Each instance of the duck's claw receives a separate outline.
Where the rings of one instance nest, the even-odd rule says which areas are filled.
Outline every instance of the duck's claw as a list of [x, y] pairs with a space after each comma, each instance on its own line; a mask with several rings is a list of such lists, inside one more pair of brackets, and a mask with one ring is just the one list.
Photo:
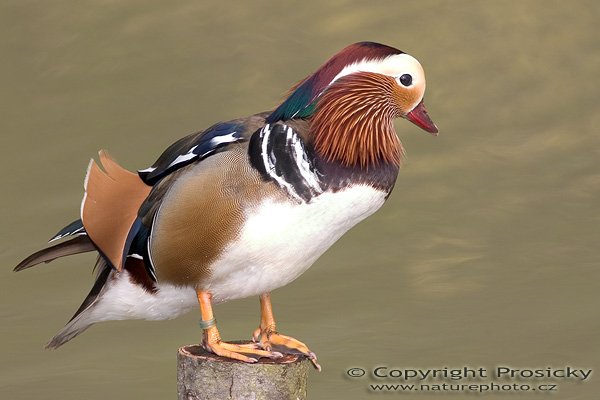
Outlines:
[[322, 370], [320, 364], [318, 364], [316, 355], [315, 353], [311, 351], [308, 356], [309, 359], [312, 363], [316, 370], [317, 369], [320, 373]]
[[[204, 348], [208, 351], [220, 356], [237, 360], [250, 363], [254, 363], [258, 361], [258, 358], [265, 357], [274, 359], [281, 358], [283, 354], [276, 351], [269, 351], [261, 349], [256, 343], [242, 344], [234, 344], [221, 341], [210, 343], [205, 343]], [[252, 355], [257, 357], [250, 357], [247, 355]]]
[[318, 363], [316, 354], [309, 349], [304, 343], [292, 337], [284, 335], [274, 331], [262, 330], [260, 327], [254, 331], [252, 337], [254, 342], [259, 342], [262, 349], [266, 351], [272, 351], [274, 347], [280, 350], [284, 353], [297, 354], [299, 353], [304, 355], [309, 358], [315, 368], [319, 371], [321, 371], [321, 367]]

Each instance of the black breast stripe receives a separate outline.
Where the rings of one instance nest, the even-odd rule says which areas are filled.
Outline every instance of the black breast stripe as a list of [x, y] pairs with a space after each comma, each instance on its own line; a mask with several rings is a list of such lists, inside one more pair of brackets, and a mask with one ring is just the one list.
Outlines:
[[272, 181], [287, 192], [290, 196], [301, 202], [309, 202], [315, 196], [323, 192], [323, 188], [318, 171], [315, 167], [314, 158], [315, 156], [311, 146], [307, 145], [301, 137], [290, 127], [284, 124], [267, 124], [251, 136], [249, 147], [249, 156], [251, 164], [259, 171], [265, 180]]

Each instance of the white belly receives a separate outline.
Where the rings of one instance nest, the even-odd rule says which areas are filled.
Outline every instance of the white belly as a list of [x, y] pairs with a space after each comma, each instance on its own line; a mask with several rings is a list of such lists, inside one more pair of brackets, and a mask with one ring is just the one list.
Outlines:
[[212, 274], [209, 280], [202, 288], [212, 293], [214, 303], [261, 294], [288, 284], [304, 272], [336, 241], [353, 226], [379, 209], [385, 201], [386, 193], [366, 185], [359, 185], [334, 193], [327, 192], [320, 195], [307, 204], [296, 204], [289, 202], [276, 202], [270, 199], [249, 210], [245, 225], [236, 240], [227, 247], [220, 258], [211, 265]]
[[158, 320], [172, 319], [198, 306], [196, 292], [192, 286], [176, 286], [166, 283], [157, 283], [158, 291], [154, 293], [148, 293], [141, 285], [133, 283], [128, 271], [124, 270], [120, 273], [112, 272], [116, 279], [109, 279], [105, 286], [97, 304], [88, 311], [87, 320], [91, 323], [112, 320], [137, 319]]
[[[353, 226], [380, 208], [385, 199], [385, 193], [366, 186], [357, 186], [335, 193], [325, 193], [317, 197], [309, 204], [296, 204], [268, 200], [247, 211], [249, 215], [239, 237], [224, 250], [223, 256], [211, 266], [213, 273], [203, 289], [210, 290], [213, 295], [213, 302], [219, 302], [256, 295], [274, 290], [291, 282], [305, 271], [336, 241]], [[96, 304], [70, 324], [84, 326], [100, 321], [138, 318], [156, 320], [173, 318], [197, 306], [196, 292], [192, 286], [175, 286], [162, 282], [157, 282], [158, 292], [152, 294], [132, 282], [127, 271], [123, 271], [107, 282]]]

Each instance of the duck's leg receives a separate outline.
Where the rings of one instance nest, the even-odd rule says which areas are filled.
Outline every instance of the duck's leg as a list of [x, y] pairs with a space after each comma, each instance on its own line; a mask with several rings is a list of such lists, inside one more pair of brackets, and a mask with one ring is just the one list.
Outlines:
[[[260, 357], [279, 358], [283, 355], [278, 352], [260, 349], [258, 345], [253, 343], [249, 344], [235, 344], [224, 342], [221, 340], [212, 311], [211, 296], [209, 292], [204, 291], [196, 290], [201, 312], [201, 320], [200, 325], [203, 330], [203, 347], [208, 351], [220, 356], [251, 363], [256, 362]], [[246, 354], [256, 356], [256, 358], [247, 356]]]
[[321, 370], [320, 366], [317, 362], [317, 357], [304, 343], [292, 337], [280, 334], [276, 330], [276, 325], [273, 314], [270, 296], [270, 292], [260, 295], [261, 313], [261, 319], [260, 326], [253, 332], [253, 341], [259, 342], [263, 350], [272, 351], [273, 346], [282, 346], [292, 350], [293, 353], [300, 353], [306, 355], [311, 361], [317, 370]]

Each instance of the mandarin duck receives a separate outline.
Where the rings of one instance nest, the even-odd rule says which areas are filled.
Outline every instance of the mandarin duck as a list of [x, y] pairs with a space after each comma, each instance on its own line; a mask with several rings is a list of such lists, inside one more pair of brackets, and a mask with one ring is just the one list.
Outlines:
[[[204, 348], [218, 355], [246, 362], [255, 362], [262, 357], [278, 358], [285, 351], [305, 354], [317, 367], [316, 357], [303, 342], [277, 332], [271, 305], [270, 292], [289, 283], [306, 271], [344, 233], [380, 208], [393, 190], [404, 151], [393, 126], [394, 118], [404, 118], [432, 134], [439, 132], [424, 108], [425, 75], [418, 60], [395, 48], [369, 41], [349, 45], [324, 63], [318, 70], [294, 86], [285, 100], [275, 110], [216, 124], [206, 130], [186, 136], [168, 147], [151, 167], [133, 173], [120, 167], [105, 151], [99, 151], [99, 162], [91, 160], [86, 174], [80, 218], [59, 231], [49, 242], [61, 241], [26, 258], [14, 270], [19, 271], [56, 258], [86, 252], [98, 252], [95, 283], [85, 300], [65, 327], [47, 345], [48, 349], [60, 347], [95, 323], [110, 320], [137, 319], [157, 320], [172, 319], [199, 304]], [[250, 344], [235, 344], [222, 341], [213, 315], [212, 304], [258, 295], [262, 314]]]

